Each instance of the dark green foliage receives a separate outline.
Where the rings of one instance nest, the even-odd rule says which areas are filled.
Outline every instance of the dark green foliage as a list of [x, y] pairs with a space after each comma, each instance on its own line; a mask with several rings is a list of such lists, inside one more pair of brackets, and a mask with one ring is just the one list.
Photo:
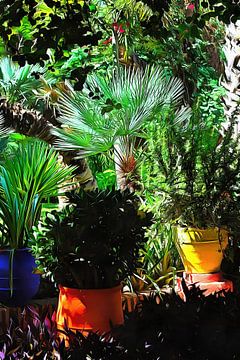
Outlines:
[[240, 346], [239, 342], [240, 330], [240, 303], [239, 295], [232, 293], [213, 295], [207, 297], [203, 296], [200, 290], [194, 288], [190, 290], [185, 289], [186, 303], [177, 294], [173, 294], [147, 298], [134, 313], [130, 313], [125, 321], [125, 325], [118, 331], [118, 339], [121, 345], [128, 349], [128, 353], [131, 359], [146, 360], [173, 360], [177, 359], [190, 360], [212, 360], [219, 359], [224, 360], [239, 359], [240, 355]]
[[[220, 49], [224, 40], [224, 26], [217, 19], [213, 18], [209, 21], [202, 21], [204, 24], [198, 25], [206, 11], [201, 7], [198, 9], [197, 1], [194, 5], [193, 13], [190, 17], [186, 2], [182, 0], [173, 0], [164, 7], [164, 2], [158, 2], [164, 9], [164, 11], [155, 11], [151, 19], [142, 25], [143, 35], [141, 41], [137, 42], [135, 46], [135, 51], [150, 63], [160, 63], [163, 67], [167, 68], [170, 73], [181, 78], [184, 83], [186, 90], [186, 102], [192, 103], [198, 90], [198, 81], [205, 78], [203, 77], [200, 70], [204, 67], [212, 67], [212, 71], [211, 78], [217, 81], [223, 69]], [[153, 1], [147, 1], [151, 9]], [[209, 78], [205, 84], [207, 85]]]
[[[47, 0], [43, 1], [19, 0], [13, 1], [4, 0], [0, 2], [0, 27], [1, 35], [8, 51], [20, 65], [24, 65], [27, 60], [29, 64], [40, 63], [44, 66], [44, 61], [49, 60], [49, 56], [48, 49], [53, 49], [55, 60], [67, 60], [70, 56], [68, 51], [77, 46], [88, 46], [97, 45], [101, 35], [100, 31], [95, 32], [90, 23], [90, 19], [91, 15], [94, 10], [90, 5], [91, 1], [86, 1], [82, 4], [78, 1], [73, 1], [63, 0], [59, 1]], [[84, 82], [89, 69], [83, 69], [79, 82], [79, 86]]]
[[169, 8], [169, 1], [165, 0], [161, 1], [155, 0], [143, 0], [143, 2], [149, 6], [153, 11], [153, 15], [148, 22], [142, 22], [142, 24], [145, 30], [144, 32], [152, 36], [157, 37], [162, 36], [164, 32], [164, 28], [163, 24], [162, 19], [164, 12], [168, 10]]
[[226, 120], [224, 113], [223, 101], [223, 97], [226, 93], [225, 89], [219, 84], [219, 80], [216, 76], [216, 71], [211, 67], [206, 65], [204, 66], [199, 66], [198, 71], [197, 88], [196, 92], [193, 106], [193, 110], [198, 117], [199, 117], [206, 127], [217, 127]]
[[[235, 22], [239, 19], [240, 15], [240, 9], [238, 0], [209, 0], [207, 1], [189, 1], [189, 3], [193, 3], [195, 6], [195, 12], [193, 17], [194, 23], [196, 23], [200, 28], [204, 26], [206, 21], [207, 21], [213, 17], [217, 17], [226, 24], [228, 24], [231, 22]], [[176, 0], [170, 0], [169, 3], [176, 2]], [[184, 1], [178, 0], [179, 3], [184, 3]], [[203, 13], [203, 9], [205, 10]]]
[[185, 288], [186, 301], [185, 302], [176, 294], [166, 294], [161, 297], [157, 296], [151, 296], [147, 298], [137, 307], [136, 311], [126, 316], [124, 325], [113, 330], [111, 335], [104, 339], [93, 332], [86, 337], [79, 332], [75, 334], [66, 328], [65, 333], [69, 339], [69, 346], [65, 347], [63, 342], [58, 338], [54, 321], [47, 310], [43, 310], [39, 313], [33, 308], [25, 309], [23, 315], [21, 324], [12, 323], [6, 334], [0, 336], [0, 358], [6, 360], [23, 359], [84, 360], [194, 360], [236, 360], [240, 358], [240, 302], [239, 296], [234, 293], [221, 294], [204, 297], [199, 289], [193, 288], [189, 290]]
[[54, 315], [51, 315], [48, 309], [38, 312], [32, 307], [24, 309], [21, 324], [16, 320], [12, 322], [6, 334], [0, 336], [0, 360], [21, 360], [25, 359], [44, 360], [120, 360], [131, 360], [125, 353], [125, 349], [119, 345], [117, 341], [111, 338], [109, 341], [103, 341], [104, 339], [96, 334], [90, 333], [88, 337], [84, 337], [80, 332], [76, 334], [67, 329], [63, 332], [68, 336], [70, 345], [66, 347], [63, 340], [59, 339], [54, 319]]
[[33, 251], [41, 266], [52, 272], [57, 282], [63, 285], [73, 288], [109, 288], [118, 284], [135, 270], [138, 264], [139, 251], [145, 243], [145, 231], [144, 227], [150, 225], [149, 215], [139, 212], [135, 197], [127, 191], [123, 193], [119, 191], [85, 192], [68, 194], [71, 205], [61, 212], [53, 212], [47, 216], [46, 221], [40, 228], [40, 233], [33, 243]]

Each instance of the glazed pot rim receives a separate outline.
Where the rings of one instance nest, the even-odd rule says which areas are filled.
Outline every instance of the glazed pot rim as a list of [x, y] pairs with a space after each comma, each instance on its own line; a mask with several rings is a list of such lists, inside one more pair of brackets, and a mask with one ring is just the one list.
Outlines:
[[215, 245], [219, 245], [219, 240], [212, 240], [208, 241], [197, 241], [186, 243], [188, 242], [181, 242], [181, 245], [192, 246], [202, 246], [207, 244], [207, 245], [211, 246]]
[[32, 249], [27, 247], [25, 248], [14, 248], [16, 249], [10, 248], [0, 248], [0, 252], [9, 252], [14, 251], [12, 250], [19, 252], [26, 251], [30, 252], [28, 251]]
[[175, 225], [177, 229], [179, 229], [187, 231], [197, 231], [195, 232], [204, 231], [224, 231], [229, 232], [228, 229], [221, 227], [208, 227], [204, 228], [190, 227], [184, 227], [179, 225]]
[[59, 284], [58, 286], [60, 291], [63, 291], [74, 294], [74, 293], [77, 294], [86, 292], [86, 293], [90, 294], [91, 292], [96, 293], [96, 292], [100, 294], [109, 293], [114, 292], [112, 291], [117, 291], [123, 288], [121, 284], [110, 288], [98, 288], [94, 289], [94, 288], [89, 289], [71, 288], [64, 286], [63, 286]]

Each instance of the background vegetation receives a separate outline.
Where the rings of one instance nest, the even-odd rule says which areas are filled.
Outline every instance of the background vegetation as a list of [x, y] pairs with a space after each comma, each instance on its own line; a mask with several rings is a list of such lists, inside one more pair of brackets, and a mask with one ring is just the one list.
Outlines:
[[[226, 195], [219, 208], [216, 204], [215, 222], [222, 205], [229, 209], [228, 194], [237, 199], [238, 195], [236, 188], [223, 188], [223, 179], [236, 179], [239, 166], [237, 159], [237, 145], [230, 139], [223, 141], [224, 133], [222, 125], [227, 121], [223, 101], [229, 91], [222, 87], [220, 80], [224, 73], [225, 56], [223, 50], [225, 35], [225, 26], [239, 17], [239, 7], [235, 1], [196, 1], [174, 0], [170, 1], [138, 0], [88, 0], [84, 1], [54, 0], [37, 1], [23, 0], [9, 1], [0, 1], [0, 54], [2, 59], [0, 63], [0, 109], [2, 132], [14, 131], [29, 136], [37, 137], [53, 145], [59, 137], [65, 142], [65, 148], [59, 146], [63, 163], [74, 165], [75, 185], [91, 189], [97, 186], [101, 190], [127, 187], [136, 192], [143, 209], [153, 213], [155, 222], [147, 233], [149, 240], [142, 253], [141, 264], [135, 273], [140, 282], [134, 284], [135, 288], [153, 286], [158, 287], [166, 282], [170, 283], [181, 266], [174, 249], [174, 238], [169, 222], [162, 224], [164, 211], [162, 204], [169, 206], [166, 193], [175, 191], [174, 205], [179, 187], [178, 179], [183, 183], [189, 195], [194, 193], [196, 209], [186, 214], [188, 218], [197, 210], [204, 187], [208, 194], [216, 192], [208, 183], [204, 185], [204, 164], [210, 164], [205, 168], [215, 174], [220, 162], [231, 164], [218, 174], [221, 184], [218, 192]], [[174, 76], [180, 89], [184, 89], [178, 99], [174, 89], [170, 102], [170, 86], [156, 96], [169, 101], [154, 104], [156, 78], [139, 77], [144, 90], [140, 104], [135, 101], [140, 95], [135, 92], [131, 76], [142, 73], [148, 66], [159, 70], [160, 77], [168, 86]], [[116, 170], [116, 138], [122, 147], [118, 161], [121, 167]], [[9, 153], [16, 143], [11, 140], [11, 145], [6, 145]], [[205, 219], [199, 219], [198, 225], [206, 224]], [[238, 246], [235, 246], [235, 263], [237, 259]], [[209, 209], [209, 203], [203, 203], [202, 208]], [[232, 156], [231, 149], [236, 149], [236, 156]], [[214, 153], [211, 164], [208, 155]], [[239, 210], [234, 208], [236, 220]], [[80, 124], [78, 116], [85, 120]], [[136, 107], [130, 107], [133, 100]], [[186, 201], [181, 198], [183, 207]], [[150, 104], [153, 111], [149, 113]]]

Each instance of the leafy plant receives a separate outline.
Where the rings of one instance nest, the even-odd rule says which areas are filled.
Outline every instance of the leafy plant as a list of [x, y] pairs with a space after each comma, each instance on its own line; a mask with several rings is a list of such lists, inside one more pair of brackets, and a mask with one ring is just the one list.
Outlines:
[[109, 169], [102, 172], [97, 173], [96, 176], [97, 185], [99, 190], [104, 190], [110, 188], [114, 189], [115, 188], [116, 180], [116, 175], [114, 170]]
[[128, 192], [111, 191], [84, 192], [67, 194], [71, 205], [60, 212], [53, 212], [47, 216], [45, 223], [39, 226], [35, 239], [32, 243], [33, 252], [41, 267], [53, 273], [56, 281], [66, 287], [89, 289], [114, 287], [134, 271], [138, 264], [139, 251], [145, 243], [145, 227], [150, 224], [150, 216], [138, 212], [138, 205], [134, 196]]
[[15, 319], [11, 324], [6, 333], [0, 336], [0, 360], [28, 359], [45, 360], [43, 359], [62, 360], [75, 360], [79, 359], [84, 360], [98, 360], [102, 359], [111, 360], [131, 360], [125, 353], [125, 349], [115, 340], [110, 335], [108, 342], [103, 336], [99, 336], [95, 333], [91, 333], [86, 337], [79, 332], [75, 333], [67, 328], [62, 332], [68, 339], [69, 344], [65, 347], [65, 341], [59, 337], [60, 333], [57, 330], [54, 315], [50, 312], [48, 308], [38, 311], [34, 307], [30, 306], [23, 310], [21, 323]]
[[[152, 10], [154, 15], [149, 20], [141, 24], [143, 35], [140, 41], [136, 42], [135, 51], [148, 63], [156, 63], [167, 69], [173, 75], [182, 79], [185, 87], [185, 98], [188, 103], [192, 104], [198, 91], [198, 80], [204, 78], [201, 73], [201, 69], [207, 67], [212, 69], [212, 79], [218, 81], [223, 69], [222, 56], [222, 45], [224, 42], [225, 30], [223, 24], [215, 17], [215, 13], [203, 8], [199, 2], [188, 2], [180, 0], [162, 1], [160, 4], [156, 1], [149, 1], [145, 1]], [[204, 85], [207, 91], [209, 77]], [[209, 15], [208, 19], [204, 18], [205, 11]]]
[[162, 224], [154, 218], [154, 223], [146, 231], [146, 235], [148, 239], [143, 250], [142, 249], [140, 259], [141, 265], [130, 279], [132, 287], [134, 291], [143, 291], [151, 289], [154, 289], [160, 292], [162, 287], [168, 285], [174, 285], [177, 272], [176, 266], [178, 265], [177, 259], [178, 258], [174, 244], [174, 237], [170, 224]]
[[88, 163], [93, 175], [96, 179], [97, 183], [98, 190], [115, 189], [116, 185], [116, 174], [115, 170], [114, 161], [109, 157], [104, 154], [97, 154], [97, 155], [89, 157], [88, 159]]
[[10, 156], [5, 158], [4, 162], [0, 168], [0, 208], [1, 230], [1, 247], [8, 246], [13, 249], [26, 247], [32, 234], [32, 227], [37, 224], [39, 219], [43, 200], [50, 196], [57, 195], [58, 191], [63, 185], [64, 181], [69, 179], [74, 168], [68, 167], [63, 168], [58, 161], [58, 154], [45, 143], [35, 140], [31, 140], [19, 144], [18, 148], [13, 149]]
[[106, 337], [91, 333], [86, 337], [79, 332], [74, 333], [66, 327], [64, 334], [68, 339], [69, 345], [65, 346], [58, 336], [54, 319], [48, 309], [38, 312], [33, 307], [29, 307], [24, 310], [21, 323], [12, 322], [6, 333], [0, 336], [0, 358], [7, 360], [32, 358], [41, 360], [45, 359], [62, 360], [68, 359], [95, 360], [155, 360], [159, 359], [168, 360], [178, 359], [191, 360], [213, 360], [217, 359], [226, 360], [238, 359], [240, 355], [239, 337], [240, 333], [240, 314], [239, 295], [235, 293], [228, 293], [213, 295], [205, 297], [200, 290], [195, 288], [187, 289], [184, 285], [185, 301], [176, 293], [159, 296], [152, 296], [144, 299], [137, 307], [135, 311], [126, 315], [124, 325], [115, 329]]
[[214, 127], [219, 128], [220, 125], [226, 121], [224, 113], [223, 100], [222, 102], [223, 97], [226, 93], [225, 89], [219, 85], [219, 79], [216, 79], [214, 69], [208, 66], [205, 66], [198, 69], [199, 73], [199, 77], [197, 82], [197, 86], [198, 90], [196, 91], [194, 104], [193, 106], [193, 110], [198, 116], [204, 124], [205, 127]]

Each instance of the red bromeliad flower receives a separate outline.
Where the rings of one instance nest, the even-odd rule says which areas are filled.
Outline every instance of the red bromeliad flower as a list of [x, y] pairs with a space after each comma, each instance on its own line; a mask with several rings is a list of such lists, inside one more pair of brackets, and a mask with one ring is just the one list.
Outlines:
[[112, 24], [113, 26], [114, 31], [121, 33], [124, 33], [125, 31], [122, 26], [123, 26], [123, 25], [116, 22], [115, 22]]
[[[124, 33], [125, 31], [126, 30], [122, 27], [124, 26], [128, 28], [130, 27], [130, 23], [128, 22], [127, 22], [123, 24], [115, 22], [112, 25], [115, 32], [119, 33], [120, 34]], [[102, 44], [106, 45], [112, 42], [112, 37], [110, 37], [110, 38], [102, 42]]]
[[186, 8], [186, 16], [189, 17], [193, 16], [194, 11], [195, 9], [195, 5], [193, 4], [189, 4]]
[[195, 5], [194, 4], [190, 4], [187, 6], [187, 10], [188, 9], [193, 11], [195, 9]]
[[[128, 20], [126, 23], [122, 24], [115, 22], [112, 24], [113, 28], [113, 30], [120, 34], [121, 34], [125, 33], [124, 26], [128, 28], [130, 27], [130, 23]], [[106, 45], [112, 42], [112, 35], [110, 38], [102, 42], [103, 45]]]

